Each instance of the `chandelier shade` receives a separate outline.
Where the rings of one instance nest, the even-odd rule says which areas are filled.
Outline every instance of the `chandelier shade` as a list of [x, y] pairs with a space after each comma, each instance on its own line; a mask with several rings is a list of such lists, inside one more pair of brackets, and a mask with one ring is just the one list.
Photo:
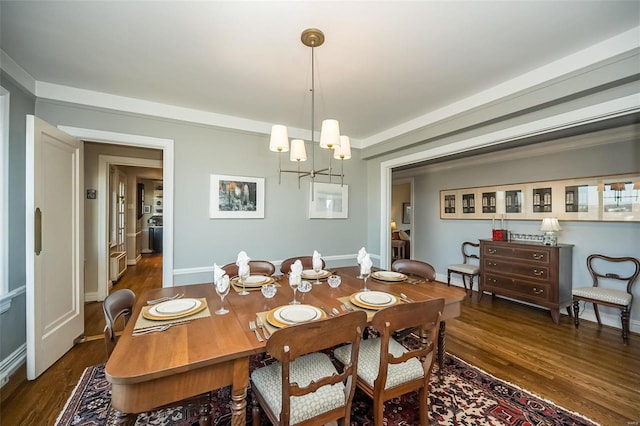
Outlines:
[[348, 136], [340, 136], [340, 146], [334, 149], [334, 158], [341, 160], [346, 160], [351, 158], [350, 139]]
[[288, 132], [286, 126], [282, 125], [273, 125], [271, 130], [270, 143], [270, 150], [276, 152], [285, 152], [289, 151], [289, 147]]
[[307, 159], [305, 144], [304, 140], [298, 139], [294, 139], [291, 141], [290, 160], [293, 161], [306, 161]]
[[339, 124], [338, 120], [332, 119], [327, 119], [322, 122], [320, 141], [320, 148], [330, 149], [335, 148], [340, 146], [340, 133]]

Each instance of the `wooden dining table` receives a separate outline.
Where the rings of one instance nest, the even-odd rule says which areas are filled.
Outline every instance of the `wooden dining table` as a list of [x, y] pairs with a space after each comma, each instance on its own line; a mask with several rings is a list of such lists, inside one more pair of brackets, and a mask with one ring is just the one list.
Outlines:
[[[105, 374], [112, 387], [112, 406], [123, 414], [139, 413], [230, 385], [232, 425], [245, 425], [247, 388], [249, 381], [249, 357], [265, 351], [266, 341], [260, 342], [249, 326], [249, 321], [255, 321], [257, 312], [266, 312], [289, 303], [294, 297], [286, 277], [282, 276], [276, 281], [278, 293], [271, 299], [266, 299], [258, 289], [243, 297], [233, 287], [223, 303], [230, 312], [224, 316], [215, 314], [221, 303], [212, 283], [199, 284], [150, 290], [138, 298], [131, 317], [105, 367]], [[186, 324], [174, 326], [165, 331], [133, 336], [134, 326], [148, 300], [184, 293], [184, 298], [205, 298], [210, 315], [193, 320]], [[438, 364], [443, 365], [446, 336], [446, 320], [459, 316], [465, 291], [439, 282], [419, 282], [414, 278], [405, 282], [381, 282], [370, 278], [367, 282], [368, 289], [382, 291], [398, 296], [402, 293], [411, 300], [419, 301], [437, 298], [445, 298], [438, 347]], [[357, 278], [359, 271], [357, 267], [333, 268], [332, 273], [341, 277], [341, 286], [332, 289], [325, 278], [320, 285], [313, 285], [310, 292], [296, 294], [300, 302], [322, 308], [332, 314], [334, 307], [340, 315], [343, 311], [341, 300], [361, 290], [364, 281]], [[203, 412], [202, 422], [206, 421], [207, 412]]]

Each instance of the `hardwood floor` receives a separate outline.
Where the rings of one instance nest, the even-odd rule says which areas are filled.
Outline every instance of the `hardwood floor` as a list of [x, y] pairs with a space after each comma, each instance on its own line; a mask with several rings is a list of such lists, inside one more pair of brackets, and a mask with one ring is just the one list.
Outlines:
[[[627, 346], [623, 345], [620, 330], [607, 327], [599, 329], [595, 323], [582, 321], [579, 330], [575, 330], [571, 317], [562, 316], [559, 326], [553, 323], [548, 311], [485, 295], [479, 303], [475, 292], [472, 298], [467, 298], [463, 303], [462, 316], [447, 322], [447, 350], [465, 360], [504, 380], [508, 381], [604, 425], [627, 425], [640, 423], [640, 335], [632, 333]], [[87, 342], [77, 345], [37, 380], [30, 382], [24, 381], [24, 368], [1, 390], [0, 425], [30, 425], [53, 424], [85, 367], [103, 362], [106, 358], [102, 336], [104, 321], [100, 303], [86, 304], [85, 310]], [[161, 257], [146, 257], [136, 266], [131, 268], [114, 288], [130, 287], [138, 295], [147, 289], [161, 285]]]

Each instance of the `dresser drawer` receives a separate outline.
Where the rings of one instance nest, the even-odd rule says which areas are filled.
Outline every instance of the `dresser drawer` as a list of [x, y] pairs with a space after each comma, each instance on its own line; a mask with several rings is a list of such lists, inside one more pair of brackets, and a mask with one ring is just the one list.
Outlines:
[[513, 257], [525, 261], [533, 262], [543, 264], [549, 264], [551, 259], [551, 252], [549, 249], [541, 248], [528, 249], [522, 248], [513, 248]]
[[506, 296], [510, 296], [516, 298], [533, 302], [549, 302], [552, 298], [549, 284], [531, 282], [495, 275], [489, 274], [484, 277], [484, 290], [491, 291], [495, 291]]
[[483, 246], [483, 250], [480, 256], [489, 257], [493, 257], [497, 256], [504, 257], [513, 257], [513, 249], [510, 247], [506, 247], [495, 245], [487, 244]]
[[525, 263], [515, 263], [511, 265], [510, 272], [514, 274], [520, 275], [528, 279], [532, 279], [544, 281], [549, 281], [550, 274], [549, 272], [549, 268], [545, 266], [527, 264]]

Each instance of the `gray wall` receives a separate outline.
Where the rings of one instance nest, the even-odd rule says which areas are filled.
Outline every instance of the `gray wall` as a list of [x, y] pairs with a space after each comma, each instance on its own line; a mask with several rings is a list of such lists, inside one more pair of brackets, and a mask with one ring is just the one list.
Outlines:
[[[246, 250], [250, 257], [275, 261], [317, 250], [324, 256], [338, 258], [327, 262], [333, 266], [352, 262], [341, 257], [355, 255], [360, 247], [366, 244], [367, 203], [367, 183], [364, 165], [355, 149], [351, 160], [345, 162], [345, 183], [349, 185], [349, 219], [339, 220], [307, 219], [309, 179], [303, 179], [299, 191], [297, 177], [283, 173], [282, 184], [278, 184], [277, 155], [268, 150], [268, 136], [237, 132], [157, 118], [90, 109], [39, 100], [36, 108], [38, 116], [51, 124], [88, 128], [171, 139], [175, 140], [174, 256], [175, 284], [186, 284], [212, 280], [212, 270], [203, 272], [201, 268], [212, 268], [214, 261], [220, 265], [234, 261], [239, 250]], [[265, 178], [265, 219], [208, 219], [210, 174], [222, 174]], [[316, 165], [327, 163], [328, 151], [316, 149]], [[288, 169], [293, 167], [284, 153], [283, 163]], [[303, 163], [302, 170], [309, 166]]]
[[[25, 163], [26, 115], [35, 113], [35, 98], [14, 82], [11, 78], [0, 72], [0, 85], [10, 93], [9, 150], [8, 173], [8, 197], [9, 201], [8, 210], [8, 267], [9, 291], [20, 289], [26, 285], [25, 253]], [[21, 292], [13, 299], [9, 310], [0, 315], [0, 361], [4, 359], [25, 344], [26, 338], [25, 293]]]

